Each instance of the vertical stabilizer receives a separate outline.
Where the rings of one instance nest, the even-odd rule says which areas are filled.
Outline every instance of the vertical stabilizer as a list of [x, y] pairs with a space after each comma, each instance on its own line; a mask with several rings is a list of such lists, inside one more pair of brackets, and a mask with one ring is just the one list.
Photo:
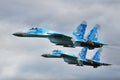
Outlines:
[[84, 35], [86, 30], [87, 24], [84, 20], [77, 28], [73, 33], [73, 34], [76, 38], [78, 40], [83, 41], [84, 39]]
[[92, 60], [96, 62], [100, 62], [100, 54], [102, 50], [103, 49], [98, 49], [94, 56], [93, 56]]
[[87, 48], [85, 47], [83, 48], [82, 49], [82, 50], [79, 54], [79, 59], [83, 61], [87, 61], [86, 60]]
[[98, 41], [98, 30], [100, 26], [97, 24], [96, 24], [94, 28], [93, 26], [93, 28], [90, 32], [90, 33], [87, 38], [88, 40], [93, 41]]

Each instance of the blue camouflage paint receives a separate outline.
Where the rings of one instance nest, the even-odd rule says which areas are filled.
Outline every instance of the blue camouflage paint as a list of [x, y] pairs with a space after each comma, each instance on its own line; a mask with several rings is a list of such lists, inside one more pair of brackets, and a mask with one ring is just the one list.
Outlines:
[[100, 54], [102, 50], [103, 49], [98, 49], [98, 50], [95, 54], [92, 59], [93, 61], [101, 63], [100, 62]]
[[76, 31], [73, 32], [73, 36], [74, 34], [77, 40], [84, 41], [84, 36], [86, 29], [87, 26], [86, 23], [84, 23], [80, 24], [77, 28]]
[[71, 56], [76, 57], [75, 55], [71, 53], [67, 53], [67, 55]]
[[64, 53], [64, 52], [60, 50], [55, 50], [51, 52], [50, 55], [57, 56], [62, 56], [60, 55]]
[[40, 35], [44, 35], [57, 34], [61, 34], [58, 32], [52, 31], [42, 28], [31, 28], [33, 29], [28, 29], [30, 30], [26, 33], [31, 34]]
[[90, 32], [90, 33], [87, 38], [89, 40], [94, 41], [98, 41], [98, 35], [97, 37], [99, 25], [97, 25], [94, 27], [93, 28]]
[[53, 56], [61, 56], [63, 54], [74, 57], [77, 57], [75, 55], [71, 53], [67, 53], [63, 51], [59, 50], [55, 50], [51, 52], [50, 55]]
[[87, 38], [89, 40], [94, 42], [98, 44], [103, 44], [103, 45], [107, 43], [101, 42], [98, 40], [98, 30], [100, 26], [97, 24], [96, 24], [94, 28], [93, 26], [93, 28], [90, 32], [90, 33]]
[[87, 49], [85, 46], [84, 48], [82, 48], [81, 52], [79, 54], [80, 60], [85, 61], [86, 61]]

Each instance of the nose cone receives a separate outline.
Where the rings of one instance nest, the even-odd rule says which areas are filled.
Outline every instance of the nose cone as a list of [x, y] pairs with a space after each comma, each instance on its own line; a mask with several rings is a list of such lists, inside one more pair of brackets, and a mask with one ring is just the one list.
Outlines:
[[15, 33], [13, 34], [14, 36], [23, 37], [24, 35], [24, 33], [20, 32]]
[[44, 57], [48, 57], [50, 55], [48, 54], [43, 54], [40, 56]]

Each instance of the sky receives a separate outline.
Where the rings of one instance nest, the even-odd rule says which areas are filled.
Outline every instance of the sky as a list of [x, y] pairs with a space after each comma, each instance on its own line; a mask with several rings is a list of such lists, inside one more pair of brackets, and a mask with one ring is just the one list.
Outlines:
[[[51, 52], [55, 49], [63, 50], [64, 51], [69, 53], [73, 53], [77, 55], [80, 51], [82, 47], [74, 48], [66, 48], [59, 46], [53, 45], [55, 44], [50, 43], [48, 39], [32, 38], [22, 38], [13, 36], [12, 34], [16, 32], [27, 30], [30, 28], [35, 27], [44, 27], [44, 28], [70, 35], [72, 35], [72, 33], [75, 29], [82, 21], [86, 21], [88, 25], [86, 35], [88, 34], [90, 30], [95, 24], [99, 24], [101, 25], [99, 33], [99, 39], [109, 44], [110, 45], [119, 45], [120, 43], [120, 36], [119, 38], [120, 32], [120, 26], [119, 28], [120, 22], [120, 0], [65, 0], [1, 0], [0, 3], [0, 41], [1, 39], [0, 46], [0, 79], [3, 80], [33, 80], [46, 79], [44, 80], [54, 79], [59, 80], [63, 79], [90, 80], [94, 80], [92, 79], [99, 80], [114, 80], [112, 79], [119, 80], [120, 78], [120, 52], [119, 54], [120, 49], [115, 47], [115, 48], [107, 46], [103, 48], [101, 59], [102, 62], [113, 64], [112, 66], [106, 67], [100, 67], [96, 69], [92, 67], [88, 66], [80, 67], [73, 65], [69, 65], [62, 60], [64, 59], [49, 59], [41, 57], [42, 54]], [[86, 57], [91, 58], [94, 54], [96, 50], [89, 51], [89, 53]]]

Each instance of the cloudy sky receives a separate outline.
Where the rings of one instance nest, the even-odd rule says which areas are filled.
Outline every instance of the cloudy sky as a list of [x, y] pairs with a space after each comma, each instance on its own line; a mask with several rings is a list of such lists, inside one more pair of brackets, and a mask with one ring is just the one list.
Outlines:
[[[119, 45], [120, 43], [120, 36], [119, 38], [120, 32], [120, 21], [120, 0], [65, 0], [1, 0], [0, 3], [0, 41], [1, 39], [0, 46], [0, 79], [3, 80], [23, 80], [50, 79], [59, 79], [57, 80], [66, 79], [92, 80], [95, 79], [99, 80], [104, 79], [102, 80], [107, 79], [111, 80], [116, 79], [120, 79], [120, 57], [119, 48], [108, 47], [104, 47], [101, 57], [101, 61], [113, 64], [112, 66], [108, 67], [100, 67], [96, 69], [87, 66], [81, 67], [76, 66], [72, 65], [69, 65], [66, 63], [61, 59], [49, 59], [41, 57], [41, 54], [48, 53], [55, 49], [60, 49], [67, 52], [76, 54], [82, 49], [80, 48], [64, 48], [59, 46], [55, 46], [55, 45], [49, 42], [50, 41], [46, 39], [30, 38], [24, 38], [16, 37], [12, 35], [14, 32], [23, 31], [33, 27], [42, 27], [60, 32], [70, 35], [75, 29], [83, 20], [87, 21], [88, 24], [86, 36], [89, 31], [95, 24], [99, 24], [101, 25], [100, 32], [99, 36], [100, 40], [112, 45]], [[89, 51], [89, 53], [87, 57], [89, 58], [93, 55], [95, 51]]]

